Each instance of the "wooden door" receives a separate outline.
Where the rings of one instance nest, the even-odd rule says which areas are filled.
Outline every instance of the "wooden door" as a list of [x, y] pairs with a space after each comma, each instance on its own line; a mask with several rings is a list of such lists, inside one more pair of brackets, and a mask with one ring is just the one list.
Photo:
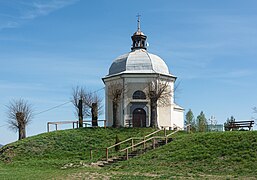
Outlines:
[[146, 127], [146, 114], [145, 110], [141, 108], [138, 108], [134, 110], [133, 113], [133, 118], [132, 123], [133, 121], [133, 127]]

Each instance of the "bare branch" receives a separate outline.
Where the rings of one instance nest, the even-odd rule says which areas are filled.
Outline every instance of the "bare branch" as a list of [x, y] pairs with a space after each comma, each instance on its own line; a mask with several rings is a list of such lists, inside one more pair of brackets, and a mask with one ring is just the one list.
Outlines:
[[109, 96], [111, 97], [112, 101], [116, 103], [120, 102], [122, 93], [124, 92], [123, 85], [122, 87], [121, 83], [113, 83], [111, 84], [110, 84], [108, 88]]
[[157, 102], [159, 106], [166, 106], [170, 105], [171, 95], [171, 89], [168, 81], [161, 81], [158, 79], [156, 79], [149, 83], [148, 88], [149, 89], [147, 93], [149, 99]]
[[[102, 103], [103, 99], [97, 94], [96, 93], [88, 92], [89, 93], [85, 93], [85, 98], [83, 102], [86, 107], [88, 107], [88, 109], [92, 109], [93, 103], [97, 103], [98, 107], [98, 115], [102, 114], [103, 112], [103, 107]], [[89, 116], [93, 115], [92, 114], [90, 110], [88, 112], [87, 110], [87, 115]]]
[[166, 106], [170, 105], [171, 101], [171, 88], [169, 82], [165, 80], [163, 80], [156, 78], [148, 85], [148, 90], [147, 95], [150, 100], [151, 112], [151, 119], [150, 126], [152, 127], [156, 127], [158, 126], [157, 121], [157, 106]]
[[7, 110], [7, 118], [8, 116], [7, 123], [9, 124], [9, 128], [15, 131], [15, 132], [19, 131], [19, 139], [25, 138], [26, 137], [25, 133], [25, 129], [26, 127], [31, 121], [33, 117], [33, 113], [32, 106], [26, 101], [22, 99], [18, 99], [20, 100], [14, 100], [10, 101], [9, 105], [6, 106]]
[[[82, 100], [83, 104], [85, 102], [86, 96], [86, 92], [85, 87], [81, 87], [77, 86], [73, 88], [72, 89], [72, 95], [71, 100], [75, 108], [76, 114], [76, 116], [80, 116], [78, 115], [79, 113], [79, 100]], [[90, 108], [89, 110], [88, 106], [83, 106], [82, 112], [83, 116], [86, 116], [90, 115]]]
[[98, 105], [98, 114], [104, 113], [103, 112], [102, 98], [95, 93], [87, 92], [85, 87], [84, 87], [77, 86], [72, 89], [72, 95], [71, 100], [75, 108], [76, 112], [76, 116], [78, 116], [79, 110], [79, 100], [81, 99], [83, 103], [83, 107], [82, 112], [83, 116], [88, 116], [89, 118], [92, 114], [91, 113], [92, 105], [93, 103], [97, 103]]

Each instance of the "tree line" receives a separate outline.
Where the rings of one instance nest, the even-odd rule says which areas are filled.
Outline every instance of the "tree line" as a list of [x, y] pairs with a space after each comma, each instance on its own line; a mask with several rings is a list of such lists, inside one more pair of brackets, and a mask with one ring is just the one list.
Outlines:
[[205, 132], [206, 130], [207, 124], [208, 124], [207, 120], [203, 111], [201, 111], [199, 115], [198, 115], [196, 119], [195, 118], [193, 113], [191, 109], [188, 109], [190, 110], [186, 113], [186, 117], [185, 124], [187, 125], [188, 129], [188, 131], [193, 132]]
[[[188, 131], [193, 132], [205, 132], [209, 129], [207, 129], [208, 125], [213, 126], [217, 125], [216, 124], [216, 122], [212, 122], [208, 123], [207, 119], [205, 116], [204, 112], [202, 110], [200, 113], [197, 117], [196, 120], [193, 113], [191, 109], [189, 109], [185, 116], [186, 116], [185, 124], [188, 126]], [[235, 122], [236, 120], [234, 116], [232, 116], [228, 118], [227, 119], [224, 123], [224, 130], [226, 131], [230, 130], [228, 126], [231, 122]], [[253, 107], [253, 113], [257, 114], [257, 107]], [[239, 130], [239, 128], [238, 127], [234, 127], [233, 130]], [[256, 120], [257, 118], [252, 117], [254, 118], [251, 119]]]

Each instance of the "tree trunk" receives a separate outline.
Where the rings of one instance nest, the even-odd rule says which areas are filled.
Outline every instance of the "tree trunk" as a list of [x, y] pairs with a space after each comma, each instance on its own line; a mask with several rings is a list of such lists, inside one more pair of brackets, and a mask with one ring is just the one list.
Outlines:
[[117, 102], [113, 102], [113, 126], [114, 128], [118, 128], [120, 125], [120, 123], [117, 117], [118, 115], [118, 103]]
[[24, 117], [25, 119], [24, 113], [20, 112], [18, 112], [17, 114], [16, 112], [16, 117], [18, 124], [19, 138], [19, 140], [26, 138], [26, 132], [25, 125], [25, 121]]
[[153, 99], [150, 100], [151, 116], [150, 127], [155, 128], [159, 127], [157, 125], [157, 101]]
[[92, 103], [91, 113], [92, 119], [92, 125], [93, 127], [98, 126], [98, 107], [97, 103]]
[[80, 99], [79, 102], [78, 106], [79, 112], [78, 111], [79, 121], [79, 127], [83, 127], [83, 114], [82, 110], [83, 108], [82, 99]]
[[26, 133], [25, 126], [23, 125], [19, 125], [19, 140], [26, 138]]

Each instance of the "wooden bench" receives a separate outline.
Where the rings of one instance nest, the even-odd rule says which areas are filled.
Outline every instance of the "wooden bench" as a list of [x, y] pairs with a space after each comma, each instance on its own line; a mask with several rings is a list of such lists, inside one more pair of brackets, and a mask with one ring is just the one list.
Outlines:
[[229, 122], [228, 126], [226, 127], [231, 131], [234, 129], [245, 128], [249, 128], [250, 131], [254, 124], [254, 121], [252, 120], [245, 120], [243, 121], [237, 121]]

